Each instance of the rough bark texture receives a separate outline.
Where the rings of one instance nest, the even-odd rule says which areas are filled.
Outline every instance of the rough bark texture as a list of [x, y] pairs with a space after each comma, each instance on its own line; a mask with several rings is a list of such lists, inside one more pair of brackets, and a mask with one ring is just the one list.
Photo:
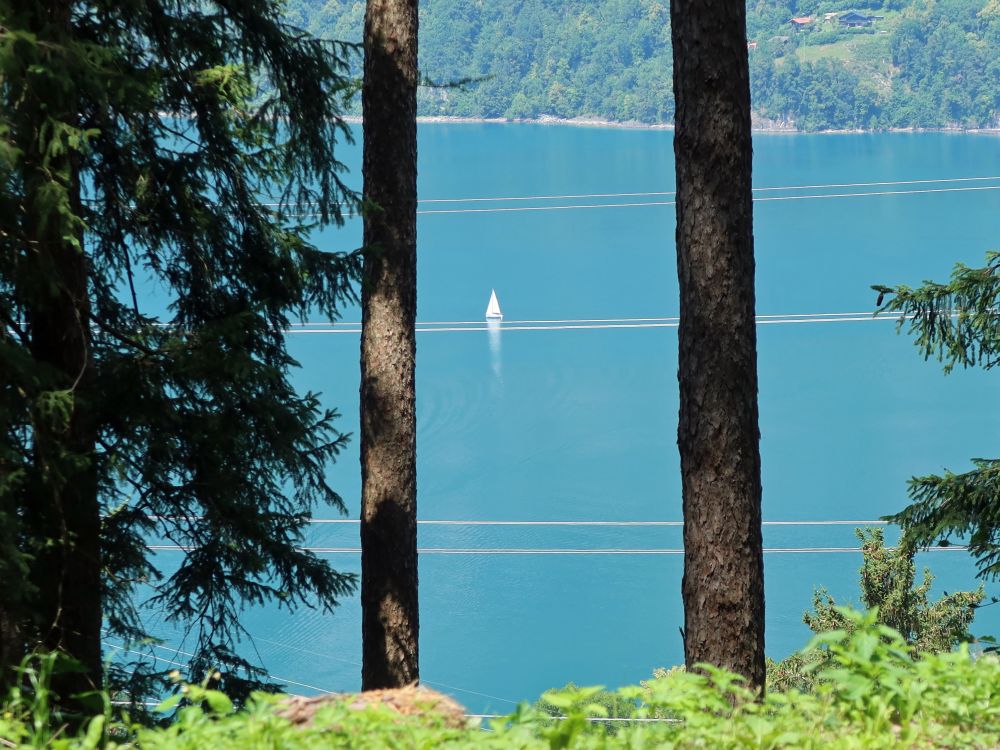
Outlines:
[[[54, 426], [41, 415], [35, 422], [36, 481], [32, 485], [32, 497], [26, 517], [36, 539], [48, 539], [51, 543], [35, 551], [31, 566], [31, 582], [36, 588], [33, 598], [40, 644], [43, 649], [64, 651], [84, 665], [85, 672], [58, 675], [54, 688], [67, 700], [72, 694], [100, 686], [102, 679], [101, 640], [100, 515], [94, 459], [96, 435], [87, 412], [87, 391], [91, 387], [93, 369], [90, 355], [86, 261], [81, 250], [63, 241], [52, 239], [38, 243], [41, 260], [51, 271], [52, 296], [29, 315], [33, 358], [57, 369], [73, 392], [74, 406], [67, 425]], [[67, 453], [75, 457], [72, 463], [66, 461]]]
[[418, 581], [416, 535], [415, 321], [416, 309], [416, 133], [417, 41], [417, 0], [367, 0], [364, 37], [365, 59], [362, 99], [364, 120], [363, 191], [370, 206], [364, 222], [365, 264], [362, 291], [361, 418], [362, 509], [361, 514], [362, 580], [363, 690], [400, 687], [418, 680]]
[[[94, 387], [90, 340], [88, 264], [82, 245], [82, 232], [54, 218], [52, 199], [44, 194], [51, 180], [57, 180], [68, 189], [69, 209], [77, 216], [82, 215], [77, 165], [70, 153], [39, 155], [37, 143], [47, 143], [40, 131], [46, 113], [66, 123], [76, 120], [75, 95], [57, 87], [36, 86], [22, 104], [18, 141], [26, 146], [22, 176], [25, 190], [24, 225], [31, 240], [23, 256], [32, 268], [29, 277], [40, 281], [32, 287], [25, 304], [32, 358], [50, 367], [58, 389], [71, 392], [72, 406], [67, 419], [51, 417], [44, 408], [37, 409], [33, 427], [35, 468], [24, 520], [33, 539], [45, 541], [32, 551], [29, 579], [35, 590], [31, 595], [34, 638], [25, 645], [68, 654], [80, 662], [86, 671], [57, 674], [53, 686], [68, 705], [73, 694], [101, 686], [103, 670], [101, 656], [101, 599], [100, 510], [95, 465], [96, 432], [88, 412], [88, 392]], [[72, 3], [66, 1], [37, 6], [39, 28], [69, 29]]]
[[685, 560], [683, 583], [686, 665], [707, 662], [745, 675], [753, 685], [763, 687], [765, 676], [763, 562], [762, 558], [760, 461], [757, 397], [754, 265], [752, 223], [749, 77], [743, 0], [671, 0], [676, 112], [675, 148], [677, 183], [677, 249], [680, 292], [679, 361], [680, 411], [678, 438], [682, 472]]

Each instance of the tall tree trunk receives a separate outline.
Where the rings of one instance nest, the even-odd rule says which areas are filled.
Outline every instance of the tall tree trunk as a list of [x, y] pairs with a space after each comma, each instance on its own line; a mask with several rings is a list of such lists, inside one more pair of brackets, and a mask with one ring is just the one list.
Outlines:
[[24, 649], [21, 637], [21, 624], [17, 618], [21, 611], [20, 606], [22, 602], [19, 598], [15, 600], [8, 600], [9, 593], [5, 591], [5, 598], [0, 603], [0, 692], [5, 693], [15, 679], [12, 669], [24, 655]]
[[[25, 596], [24, 581], [26, 577], [28, 559], [23, 550], [21, 522], [20, 497], [16, 492], [0, 493], [0, 579], [3, 583], [0, 598], [0, 694], [4, 694], [14, 680], [13, 668], [25, 653], [22, 636]], [[22, 467], [20, 462], [0, 462], [0, 477]], [[6, 378], [4, 368], [0, 367], [0, 389], [11, 392], [15, 386]], [[3, 424], [0, 429], [9, 435], [10, 426]], [[0, 333], [0, 340], [12, 338], [6, 333]]]
[[[75, 154], [68, 148], [49, 149], [50, 139], [60, 137], [44, 123], [47, 116], [64, 123], [74, 123], [78, 118], [74, 93], [39, 79], [19, 106], [17, 139], [23, 148], [24, 226], [28, 240], [24, 255], [26, 277], [35, 279], [24, 300], [33, 360], [48, 369], [51, 396], [35, 408], [33, 428], [35, 469], [24, 511], [24, 522], [33, 557], [30, 564], [32, 636], [25, 645], [68, 654], [80, 663], [85, 671], [56, 674], [53, 686], [65, 705], [74, 706], [73, 695], [102, 685], [100, 515], [95, 464], [96, 430], [88, 411], [88, 394], [94, 386], [89, 311], [88, 264], [83, 247], [82, 226], [67, 218], [65, 211], [82, 217], [79, 177]], [[38, 32], [57, 41], [70, 32], [72, 2], [63, 1], [34, 5]]]
[[363, 651], [362, 688], [368, 690], [406, 685], [418, 680], [418, 584], [416, 522], [415, 318], [416, 312], [416, 125], [417, 55], [417, 0], [367, 0], [364, 38], [365, 60], [362, 98], [364, 122], [364, 195], [369, 205], [364, 222], [365, 263], [362, 293], [361, 384], [361, 444], [362, 490], [361, 529], [362, 566], [361, 585]]
[[60, 373], [62, 381], [71, 392], [72, 411], [64, 424], [39, 412], [34, 425], [36, 476], [26, 517], [31, 534], [37, 545], [31, 565], [41, 648], [64, 651], [82, 664], [86, 672], [61, 674], [54, 687], [64, 697], [102, 685], [100, 516], [94, 460], [96, 435], [87, 411], [87, 393], [93, 382], [89, 340], [89, 312], [86, 262], [82, 250], [55, 238], [39, 242], [40, 260], [50, 271], [51, 296], [29, 313], [32, 353], [36, 361], [48, 364]]
[[671, 0], [674, 69], [677, 218], [676, 237], [680, 291], [679, 357], [680, 412], [678, 436], [682, 472], [685, 562], [682, 588], [685, 611], [685, 662], [690, 667], [702, 661], [743, 674], [754, 687], [763, 687], [765, 678], [763, 565], [761, 529], [761, 495], [757, 387], [753, 236], [752, 225], [750, 101], [744, 0]]

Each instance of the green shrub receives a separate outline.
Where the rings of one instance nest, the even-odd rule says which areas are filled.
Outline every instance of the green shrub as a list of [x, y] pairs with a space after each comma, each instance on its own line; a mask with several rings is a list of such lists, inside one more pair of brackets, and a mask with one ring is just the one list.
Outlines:
[[600, 719], [596, 723], [613, 735], [627, 722], [619, 721], [633, 717], [640, 704], [637, 698], [624, 695], [619, 692], [590, 687], [582, 689], [571, 683], [561, 689], [545, 692], [533, 707], [542, 713], [554, 717], [552, 721], [559, 721], [569, 714], [582, 714], [591, 719]]
[[[992, 658], [973, 660], [964, 644], [955, 652], [929, 655], [917, 662], [902, 635], [878, 622], [877, 612], [863, 614], [842, 608], [839, 613], [851, 627], [817, 636], [807, 649], [828, 653], [816, 691], [808, 694], [795, 691], [768, 694], [761, 703], [733, 674], [706, 666], [704, 674], [674, 669], [642, 686], [607, 693], [598, 688], [571, 688], [546, 694], [546, 704], [565, 712], [559, 720], [535, 707], [523, 706], [508, 718], [491, 723], [488, 731], [450, 728], [434, 716], [404, 717], [380, 709], [352, 710], [348, 701], [331, 703], [316, 715], [313, 725], [297, 729], [275, 714], [275, 697], [259, 696], [245, 712], [233, 713], [223, 698], [193, 689], [187, 696], [197, 704], [217, 702], [208, 712], [194, 704], [181, 710], [177, 721], [167, 730], [140, 730], [138, 740], [144, 750], [232, 750], [257, 747], [303, 750], [369, 748], [485, 747], [500, 750], [667, 748], [826, 748], [994, 747], [1000, 739], [1000, 664]], [[590, 718], [601, 715], [603, 706], [593, 700], [604, 694], [617, 696], [616, 708], [632, 703], [632, 719], [670, 717], [674, 719], [621, 724], [614, 734]]]
[[[950, 651], [959, 644], [973, 641], [969, 628], [985, 593], [982, 585], [977, 590], [953, 592], [933, 602], [928, 597], [934, 578], [929, 568], [924, 569], [922, 582], [916, 586], [916, 569], [913, 549], [893, 549], [885, 547], [883, 530], [879, 528], [858, 529], [855, 532], [861, 544], [863, 557], [859, 583], [862, 605], [869, 610], [877, 610], [880, 624], [887, 625], [901, 634], [912, 657], [918, 658], [926, 654]], [[816, 677], [816, 663], [829, 657], [823, 651], [794, 654], [780, 662], [768, 661], [768, 689], [781, 691], [791, 689], [808, 690], [814, 685]], [[846, 630], [850, 632], [854, 622], [845, 616], [842, 609], [823, 587], [814, 592], [813, 611], [804, 613], [803, 622], [815, 633]]]
[[[147, 750], [423, 750], [431, 748], [503, 750], [636, 750], [643, 748], [737, 750], [791, 748], [837, 750], [872, 748], [986, 748], [1000, 745], [1000, 662], [991, 657], [972, 658], [965, 643], [952, 652], [932, 653], [914, 660], [910, 645], [898, 631], [880, 623], [878, 613], [839, 609], [837, 613], [849, 627], [816, 636], [804, 652], [822, 651], [815, 691], [770, 692], [761, 701], [733, 674], [707, 666], [696, 673], [674, 668], [639, 686], [612, 691], [574, 687], [545, 694], [545, 705], [563, 713], [559, 716], [526, 703], [509, 716], [482, 727], [455, 727], [434, 712], [413, 716], [400, 715], [377, 703], [359, 710], [352, 700], [332, 700], [322, 706], [307, 725], [296, 725], [281, 715], [280, 697], [257, 693], [241, 711], [220, 693], [189, 684], [160, 708], [176, 714], [168, 728], [132, 728], [131, 746]], [[49, 717], [37, 703], [33, 713], [8, 702], [0, 719], [0, 736], [8, 746], [80, 750], [96, 748], [101, 740], [104, 717], [95, 718], [77, 738], [60, 734], [60, 728], [33, 734]], [[592, 718], [602, 715], [609, 695], [617, 711], [628, 705], [630, 722], [622, 722], [614, 734]]]
[[111, 726], [111, 703], [105, 694], [95, 692], [79, 698], [78, 705], [94, 706], [94, 716], [82, 716], [63, 712], [49, 687], [53, 675], [62, 670], [79, 669], [77, 665], [60, 653], [30, 655], [21, 662], [0, 711], [0, 746], [18, 748], [50, 748], [54, 750], [94, 750], [104, 745]]

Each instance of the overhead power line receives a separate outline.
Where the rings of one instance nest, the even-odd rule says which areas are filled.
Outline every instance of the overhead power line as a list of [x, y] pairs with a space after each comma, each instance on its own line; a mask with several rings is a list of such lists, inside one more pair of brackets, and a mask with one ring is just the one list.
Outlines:
[[[500, 321], [417, 321], [414, 329], [419, 333], [459, 332], [584, 330], [625, 329], [678, 328], [679, 317], [667, 317], [525, 320], [508, 319]], [[871, 312], [829, 312], [825, 313], [798, 313], [778, 315], [771, 314], [755, 316], [757, 325], [789, 325], [864, 322], [898, 322], [902, 319], [911, 319], [913, 315], [878, 315]], [[300, 335], [315, 334], [361, 334], [361, 322], [331, 322], [313, 321], [302, 323], [290, 323], [283, 333]], [[172, 325], [167, 323], [155, 323], [160, 327], [166, 328]]]
[[[417, 215], [491, 213], [555, 211], [660, 206], [674, 206], [676, 201], [639, 201], [635, 202], [538, 206], [439, 209], [418, 210]], [[871, 191], [844, 193], [830, 193], [761, 197], [753, 197], [753, 203], [784, 201], [832, 199], [926, 194], [1000, 190], [1000, 185], [938, 188], [930, 188], [910, 190]]]
[[[454, 198], [435, 198], [419, 199], [417, 204], [461, 204], [623, 198], [664, 197], [676, 195], [676, 191], [640, 191], [636, 192], [623, 192], [514, 196], [478, 196]], [[1000, 176], [949, 177], [948, 178], [774, 186], [752, 188], [753, 193], [775, 192], [926, 185], [992, 181], [1000, 181]], [[500, 207], [418, 210], [417, 214], [499, 213], [525, 211], [542, 211], [674, 205], [675, 201], [639, 201], [633, 202], [554, 206]], [[877, 191], [866, 191], [850, 193], [768, 197], [754, 197], [754, 202], [793, 200], [882, 196], [1000, 189], [1000, 185], [907, 190]], [[262, 202], [256, 205], [267, 208], [291, 208], [315, 206], [317, 202]], [[300, 217], [312, 217], [321, 215], [319, 211], [297, 210], [290, 213]], [[347, 208], [342, 215], [351, 218], [359, 215], [345, 204], [338, 204], [340, 208]], [[87, 204], [100, 204], [96, 198], [84, 198]]]
[[[182, 668], [187, 668], [189, 664], [148, 652], [138, 651], [111, 642], [107, 640], [102, 640], [103, 644], [109, 648], [146, 659], [151, 659], [155, 662], [160, 661], [171, 666]], [[316, 686], [269, 673], [270, 678], [278, 682], [297, 686], [327, 694], [331, 694], [334, 692]], [[170, 647], [163, 646], [158, 644], [151, 644], [152, 648], [190, 657], [196, 656], [193, 653]]]
[[[662, 322], [679, 322], [679, 316], [660, 316], [658, 317], [632, 317], [569, 319], [565, 318], [549, 319], [506, 319], [498, 321], [498, 325], [517, 324], [521, 325], [546, 324], [595, 323]], [[760, 323], [770, 320], [830, 318], [847, 318], [862, 317], [866, 320], [873, 318], [872, 311], [863, 311], [806, 313], [759, 314], [755, 317]], [[325, 326], [348, 327], [360, 327], [361, 323], [357, 321], [313, 321], [315, 322], [291, 323], [291, 327], [316, 327]], [[484, 325], [484, 319], [477, 320], [451, 321], [417, 321], [417, 326], [449, 326]], [[882, 320], [896, 320], [895, 317], [882, 316]]]
[[[302, 648], [283, 642], [251, 635], [253, 641], [269, 644], [280, 648], [299, 652], [347, 664], [360, 669], [362, 665], [355, 661], [334, 656], [330, 654]], [[162, 662], [171, 666], [186, 668], [187, 664], [149, 652], [140, 652], [104, 639], [102, 643], [112, 649], [144, 658]], [[433, 680], [422, 678], [421, 683], [516, 705], [517, 701]], [[296, 680], [267, 673], [270, 678], [280, 683], [301, 687], [333, 696], [337, 691], [330, 690]], [[194, 653], [160, 643], [150, 643], [149, 647], [175, 655], [194, 657]]]
[[[680, 324], [677, 317], [659, 318], [568, 319], [555, 321], [530, 321], [508, 320], [493, 322], [480, 321], [446, 322], [416, 322], [416, 333], [443, 333], [501, 331], [546, 331], [677, 328]], [[785, 316], [757, 316], [757, 325], [808, 325], [862, 322], [898, 322], [900, 315], [877, 316], [870, 313], [826, 313], [792, 314]], [[299, 335], [330, 334], [360, 334], [362, 325], [356, 322], [344, 323], [314, 323], [292, 325], [285, 333]]]
[[[659, 197], [676, 195], [676, 191], [640, 191], [636, 192], [618, 192], [557, 194], [518, 196], [485, 196], [434, 198], [418, 198], [418, 204], [438, 204], [511, 202], [608, 198]], [[980, 176], [903, 180], [791, 185], [754, 187], [752, 193], [770, 192], [875, 187], [882, 187], [992, 181], [1000, 180], [999, 176]], [[276, 208], [291, 206], [291, 202], [263, 202], [261, 206]]]
[[[327, 652], [321, 652], [304, 648], [287, 643], [268, 639], [253, 635], [253, 641], [265, 643], [285, 649], [354, 666], [361, 670], [362, 665], [358, 662], [333, 655]], [[517, 705], [517, 701], [481, 692], [421, 677], [421, 683], [447, 689], [484, 697], [489, 699]]]
[[[634, 723], [638, 724], [649, 723], [661, 723], [676, 724], [683, 723], [683, 719], [646, 717], [583, 717], [586, 722], [593, 723]], [[502, 719], [509, 718], [505, 715], [499, 714], [471, 714], [465, 714], [466, 718], [483, 719]], [[548, 716], [545, 720], [565, 721], [569, 718], [565, 716]]]
[[[485, 202], [504, 202], [542, 200], [564, 200], [602, 198], [637, 197], [654, 197], [675, 195], [677, 191], [648, 191], [642, 192], [598, 193], [524, 196], [443, 198], [420, 199], [418, 203], [437, 204]], [[751, 188], [753, 192], [765, 192], [872, 187], [936, 184], [963, 182], [1000, 181], [1000, 176], [979, 176], [950, 178], [885, 181], [776, 186]]]
[[[463, 519], [456, 520], [444, 519], [422, 519], [415, 522], [421, 526], [509, 526], [542, 527], [682, 527], [685, 522], [678, 520], [497, 520]], [[890, 525], [888, 521], [880, 520], [819, 519], [815, 520], [785, 520], [761, 521], [762, 526], [816, 527], [833, 526], [857, 526]], [[305, 519], [308, 525], [359, 525], [360, 519], [311, 519]], [[164, 516], [151, 514], [146, 516], [151, 520], [203, 520], [202, 515]]]
[[[420, 555], [483, 555], [496, 556], [519, 555], [627, 555], [632, 556], [655, 555], [684, 555], [683, 548], [466, 548], [430, 547], [417, 549]], [[764, 554], [797, 554], [862, 553], [861, 547], [780, 547], [763, 549]], [[308, 546], [299, 548], [302, 551], [318, 554], [359, 554], [362, 550], [358, 547], [338, 547]], [[193, 547], [178, 545], [147, 545], [147, 549], [154, 551], [192, 551]], [[969, 547], [956, 545], [955, 546], [922, 548], [920, 552], [967, 552]], [[896, 549], [889, 546], [888, 550]]]
[[[434, 520], [417, 520], [417, 525], [438, 526], [501, 526], [524, 527], [683, 527], [684, 521], [655, 521], [574, 520]], [[878, 520], [841, 520], [813, 520], [763, 521], [761, 526], [859, 526], [888, 525], [888, 521]], [[337, 524], [356, 525], [361, 522], [357, 519], [310, 519], [308, 523], [318, 525]]]
[[[472, 214], [582, 210], [634, 207], [665, 206], [676, 205], [674, 200], [659, 201], [634, 201], [561, 205], [469, 207], [418, 209], [416, 214], [423, 215]], [[600, 193], [551, 195], [449, 198], [419, 199], [418, 204], [450, 205], [516, 202], [622, 198], [665, 197], [676, 195], [675, 191], [646, 191], [640, 192]], [[763, 196], [756, 194], [752, 201], [756, 203], [778, 201], [835, 199], [1000, 190], [1000, 185], [970, 185], [953, 187], [892, 190], [866, 190], [844, 193], [817, 193], [802, 195]], [[928, 185], [1000, 180], [1000, 176], [992, 177], [977, 177], [892, 181], [882, 181], [765, 187], [752, 189], [755, 194], [781, 191], [818, 190]], [[302, 218], [320, 216], [319, 212], [305, 210], [291, 213]], [[291, 208], [293, 204], [265, 203], [262, 206]], [[356, 211], [348, 210], [343, 213], [348, 217], [357, 217]]]

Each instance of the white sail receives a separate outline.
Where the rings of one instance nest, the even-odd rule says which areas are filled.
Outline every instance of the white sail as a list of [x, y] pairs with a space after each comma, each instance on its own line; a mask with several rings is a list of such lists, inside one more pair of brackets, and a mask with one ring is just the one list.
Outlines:
[[491, 294], [486, 313], [486, 319], [502, 319], [503, 315], [496, 295], [495, 290], [491, 290]]

